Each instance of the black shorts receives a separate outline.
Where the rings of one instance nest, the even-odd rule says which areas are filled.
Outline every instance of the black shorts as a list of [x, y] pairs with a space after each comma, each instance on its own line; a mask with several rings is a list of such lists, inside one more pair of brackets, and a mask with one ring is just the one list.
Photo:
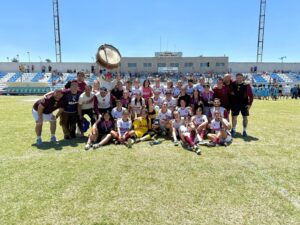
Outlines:
[[249, 116], [249, 111], [247, 105], [243, 104], [237, 104], [233, 106], [232, 109], [232, 116], [238, 116], [241, 111], [242, 116]]

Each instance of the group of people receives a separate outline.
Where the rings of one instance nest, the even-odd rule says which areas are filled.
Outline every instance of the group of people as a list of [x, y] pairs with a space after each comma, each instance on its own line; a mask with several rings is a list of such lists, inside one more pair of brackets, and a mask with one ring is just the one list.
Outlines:
[[[164, 86], [159, 77], [154, 79], [153, 84], [147, 79], [142, 82], [138, 79], [123, 81], [119, 75], [114, 80], [111, 73], [99, 76], [92, 86], [85, 83], [85, 75], [81, 72], [77, 72], [77, 79], [67, 83], [64, 88], [46, 94], [33, 105], [32, 112], [36, 125], [35, 129], [37, 137], [36, 144], [41, 146], [42, 142], [41, 137], [43, 122], [50, 121], [51, 142], [58, 142], [55, 135], [56, 127], [56, 119], [60, 118], [60, 123], [65, 139], [71, 139], [84, 135], [86, 118], [90, 121], [91, 127], [89, 131], [88, 140], [85, 146], [85, 150], [100, 148], [108, 143], [123, 144], [130, 148], [134, 144], [148, 140], [155, 140], [157, 136], [171, 137], [176, 147], [180, 142], [184, 147], [201, 154], [199, 145], [204, 143], [208, 146], [228, 145], [236, 133], [237, 117], [241, 113], [243, 117], [243, 136], [247, 137], [247, 130], [249, 111], [253, 101], [253, 95], [251, 86], [245, 82], [243, 74], [237, 74], [234, 81], [229, 73], [219, 78], [217, 84], [213, 87], [202, 77], [196, 82], [192, 79], [188, 79], [187, 85], [180, 80], [175, 84], [169, 79]], [[52, 113], [57, 110], [56, 116]]]
[[253, 93], [255, 98], [261, 100], [270, 100], [268, 99], [276, 100], [282, 98], [289, 98], [291, 95], [293, 98], [293, 90], [294, 88], [286, 84], [287, 85], [284, 85], [276, 83], [271, 83], [269, 84], [262, 84], [258, 85], [254, 84], [253, 87]]

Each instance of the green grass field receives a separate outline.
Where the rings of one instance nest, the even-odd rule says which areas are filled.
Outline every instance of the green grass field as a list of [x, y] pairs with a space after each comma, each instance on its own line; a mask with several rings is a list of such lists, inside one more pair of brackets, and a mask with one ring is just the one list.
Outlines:
[[[287, 224], [300, 224], [300, 101], [293, 100], [267, 101], [255, 101], [251, 111], [248, 133], [250, 137], [244, 140], [239, 134], [230, 147], [202, 148], [202, 157], [178, 147], [174, 147], [170, 141], [151, 147], [146, 143], [135, 145], [131, 151], [122, 146], [110, 145], [96, 151], [83, 151], [84, 139], [73, 141], [63, 141], [57, 146], [46, 143], [43, 151], [35, 147], [34, 123], [31, 113], [31, 107], [37, 97], [12, 97], [0, 96], [0, 224], [152, 224]], [[49, 124], [45, 124], [43, 132], [43, 140], [49, 142]], [[61, 127], [58, 127], [57, 138], [62, 139]], [[241, 120], [237, 129], [241, 132]]]

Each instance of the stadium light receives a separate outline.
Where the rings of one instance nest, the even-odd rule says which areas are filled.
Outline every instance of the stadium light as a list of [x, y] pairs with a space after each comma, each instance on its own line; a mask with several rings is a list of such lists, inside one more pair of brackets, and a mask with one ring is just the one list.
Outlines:
[[283, 56], [279, 58], [281, 61], [281, 73], [283, 73], [283, 60], [287, 58], [286, 56]]

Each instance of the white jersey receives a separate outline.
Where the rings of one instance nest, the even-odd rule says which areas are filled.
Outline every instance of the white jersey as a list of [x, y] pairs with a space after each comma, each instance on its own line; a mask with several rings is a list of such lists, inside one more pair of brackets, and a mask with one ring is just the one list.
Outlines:
[[142, 91], [141, 87], [136, 88], [134, 85], [131, 90], [131, 95], [137, 95], [137, 93], [142, 93]]
[[153, 84], [152, 89], [155, 94], [155, 91], [159, 91], [160, 92], [160, 96], [163, 96], [165, 92], [165, 90], [164, 86], [161, 85], [158, 87], [154, 85]]
[[172, 119], [172, 114], [171, 110], [168, 109], [166, 112], [162, 112], [161, 108], [158, 113], [157, 119], [158, 118], [160, 120], [168, 120]]
[[180, 117], [188, 118], [186, 117], [191, 116], [191, 111], [189, 107], [181, 108], [181, 107], [177, 109], [178, 114], [179, 112]]
[[125, 108], [123, 106], [119, 112], [116, 106], [115, 108], [112, 109], [112, 113], [111, 113], [113, 118], [115, 119], [119, 119], [122, 118], [123, 112], [127, 109]]
[[109, 91], [111, 91], [116, 86], [117, 82], [117, 80], [107, 81], [105, 80], [103, 76], [100, 76], [99, 80], [100, 86], [100, 87], [104, 87]]
[[194, 89], [198, 90], [201, 94], [202, 93], [204, 92], [204, 87], [200, 84], [196, 84], [195, 86], [194, 84]]
[[176, 87], [174, 88], [173, 89], [173, 94], [172, 92], [173, 96], [178, 97], [180, 95], [181, 89], [182, 88]]
[[186, 93], [189, 95], [193, 95], [194, 90], [194, 86], [191, 86], [191, 87], [187, 85]]
[[[211, 129], [216, 132], [221, 131], [222, 129], [222, 125], [221, 121], [216, 121], [214, 118], [211, 122]], [[222, 119], [224, 123], [228, 126], [229, 124], [227, 120], [223, 118], [224, 119]]]
[[117, 120], [117, 128], [121, 129], [120, 130], [121, 136], [123, 136], [126, 132], [130, 130], [132, 126], [132, 122], [131, 120], [125, 121], [124, 122], [122, 118], [121, 118]]
[[164, 98], [163, 102], [167, 102], [168, 106], [168, 109], [172, 110], [172, 112], [177, 105], [177, 100], [174, 98], [172, 96], [170, 100], [167, 100], [167, 98]]
[[82, 110], [91, 109], [94, 107], [94, 103], [93, 99], [94, 97], [94, 93], [90, 93], [90, 96], [88, 97], [85, 92], [81, 94], [79, 98], [78, 104], [82, 106], [81, 107]]
[[185, 121], [182, 119], [181, 119], [178, 121], [177, 122], [174, 118], [172, 121], [172, 125], [174, 129], [175, 128], [177, 130], [179, 130], [180, 126], [185, 126]]
[[192, 122], [196, 125], [194, 126], [199, 126], [200, 125], [204, 122], [208, 120], [207, 119], [206, 115], [202, 115], [200, 116], [196, 115], [192, 117]]
[[[219, 107], [219, 110], [218, 110], [223, 118], [225, 118], [225, 111], [226, 112], [228, 111], [223, 107]], [[216, 108], [215, 107], [211, 107], [210, 110], [210, 115], [208, 115], [212, 117], [213, 120], [215, 117], [214, 112], [215, 114]], [[227, 117], [229, 115], [227, 114], [226, 114]]]
[[132, 106], [133, 111], [137, 113], [138, 114], [142, 113], [141, 112], [142, 107], [146, 106], [145, 105], [145, 101], [142, 97], [140, 101], [135, 101], [135, 98], [133, 98], [130, 104], [131, 108]]
[[163, 102], [163, 98], [159, 96], [156, 100], [154, 96], [153, 101], [154, 105], [156, 105], [160, 107], [162, 106]]
[[102, 109], [106, 109], [111, 107], [111, 95], [112, 94], [108, 93], [103, 97], [101, 96], [100, 92], [97, 92], [95, 96], [96, 96], [98, 103], [98, 108]]

